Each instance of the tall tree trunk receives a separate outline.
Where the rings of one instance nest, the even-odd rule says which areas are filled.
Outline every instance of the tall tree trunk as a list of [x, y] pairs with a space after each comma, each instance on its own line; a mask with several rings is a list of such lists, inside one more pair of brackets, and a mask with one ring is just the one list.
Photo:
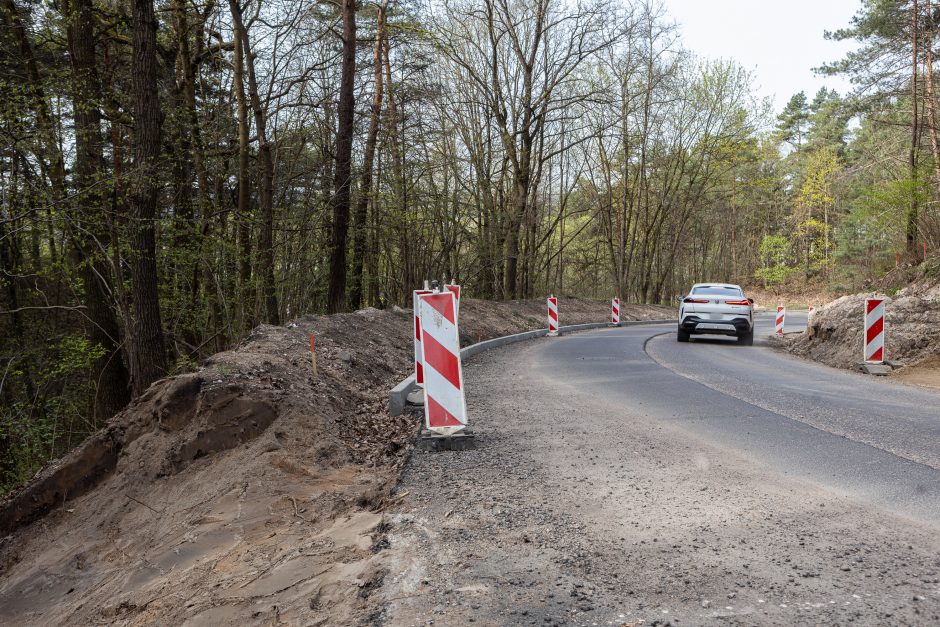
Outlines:
[[[180, 124], [182, 145], [188, 144], [197, 184], [197, 199], [198, 217], [194, 216], [191, 231], [194, 241], [188, 244], [193, 256], [190, 268], [191, 276], [189, 303], [191, 312], [198, 312], [203, 270], [202, 252], [211, 232], [212, 203], [209, 193], [210, 186], [206, 170], [205, 150], [196, 99], [196, 77], [204, 49], [206, 19], [215, 0], [211, 0], [202, 15], [198, 15], [195, 27], [194, 48], [190, 46], [188, 8], [186, 0], [173, 0], [173, 9], [177, 19], [177, 29], [179, 33], [179, 55], [178, 64], [181, 68], [181, 76], [177, 77], [178, 89], [183, 97], [184, 120]], [[211, 336], [214, 327], [200, 329], [202, 337]], [[197, 341], [194, 334], [192, 341]]]
[[98, 386], [94, 404], [95, 421], [110, 418], [130, 401], [129, 376], [120, 351], [120, 328], [113, 308], [112, 275], [107, 257], [111, 242], [107, 213], [107, 199], [100, 191], [100, 182], [104, 177], [104, 163], [102, 145], [100, 103], [102, 92], [96, 68], [95, 31], [95, 16], [92, 0], [73, 0], [68, 15], [68, 43], [72, 72], [72, 89], [75, 125], [75, 155], [74, 178], [77, 204], [72, 220], [77, 227], [71, 232], [81, 270], [89, 323], [87, 332], [91, 342], [105, 350], [95, 365]]
[[394, 204], [399, 243], [399, 255], [401, 292], [399, 302], [405, 307], [410, 300], [411, 292], [416, 284], [412, 264], [411, 241], [405, 191], [403, 156], [403, 149], [399, 134], [398, 125], [399, 115], [392, 81], [389, 42], [387, 36], [383, 44], [385, 72], [385, 84], [388, 92], [387, 105], [388, 141], [392, 158], [392, 187], [394, 191]]
[[236, 235], [239, 258], [239, 280], [240, 296], [238, 305], [240, 332], [255, 327], [255, 300], [252, 285], [250, 199], [249, 160], [249, 135], [247, 105], [244, 86], [244, 65], [243, 38], [236, 35], [234, 49], [234, 65], [233, 78], [235, 95], [237, 103], [238, 135], [238, 163], [236, 216], [237, 220]]
[[349, 307], [354, 310], [361, 306], [363, 290], [363, 271], [366, 248], [368, 205], [372, 195], [373, 168], [383, 97], [383, 64], [382, 59], [383, 41], [385, 37], [385, 19], [387, 0], [383, 0], [378, 9], [376, 39], [374, 49], [374, 79], [375, 83], [369, 128], [362, 169], [360, 190], [354, 216], [353, 250], [352, 271], [350, 282]]
[[926, 94], [926, 102], [928, 117], [927, 126], [928, 124], [934, 166], [935, 182], [938, 192], [940, 192], [940, 139], [938, 135], [933, 70], [933, 38], [936, 26], [933, 13], [932, 0], [926, 0], [926, 11], [928, 23], [928, 28], [925, 34], [925, 62], [926, 74], [925, 78]]
[[912, 188], [911, 206], [908, 215], [906, 235], [908, 253], [913, 257], [917, 257], [917, 237], [919, 225], [917, 193], [917, 170], [916, 163], [919, 138], [918, 99], [917, 89], [918, 79], [918, 39], [919, 5], [918, 0], [913, 0], [911, 12], [912, 42], [912, 76], [911, 80], [912, 112], [912, 136], [909, 154], [909, 165]]
[[261, 223], [259, 242], [259, 273], [261, 277], [261, 289], [265, 311], [265, 321], [270, 324], [279, 325], [280, 319], [274, 274], [273, 209], [274, 167], [271, 146], [267, 139], [266, 114], [260, 99], [255, 70], [254, 60], [247, 31], [243, 23], [241, 10], [238, 0], [229, 0], [230, 7], [236, 32], [241, 41], [244, 58], [244, 67], [247, 71], [249, 92], [259, 144], [258, 153]]
[[166, 373], [167, 361], [160, 309], [156, 258], [155, 223], [157, 207], [162, 118], [157, 87], [157, 71], [156, 40], [157, 24], [152, 0], [133, 0], [133, 45], [132, 82], [134, 97], [135, 142], [134, 149], [135, 183], [131, 206], [131, 219], [130, 223], [132, 254], [130, 261], [131, 275], [134, 291], [135, 330], [133, 339], [137, 361], [133, 388], [138, 394]]
[[350, 213], [351, 185], [351, 158], [353, 133], [356, 32], [355, 0], [342, 0], [343, 46], [341, 82], [338, 107], [338, 125], [336, 141], [336, 166], [334, 176], [334, 193], [331, 201], [332, 227], [330, 269], [327, 301], [327, 311], [333, 313], [344, 311], [345, 305], [346, 273], [346, 243]]

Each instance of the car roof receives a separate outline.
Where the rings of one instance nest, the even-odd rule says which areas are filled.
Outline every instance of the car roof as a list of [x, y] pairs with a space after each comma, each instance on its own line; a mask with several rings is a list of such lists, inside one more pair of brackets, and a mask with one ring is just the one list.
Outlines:
[[731, 288], [742, 289], [741, 286], [735, 284], [719, 283], [697, 283], [692, 286], [693, 289], [697, 287], [712, 287]]

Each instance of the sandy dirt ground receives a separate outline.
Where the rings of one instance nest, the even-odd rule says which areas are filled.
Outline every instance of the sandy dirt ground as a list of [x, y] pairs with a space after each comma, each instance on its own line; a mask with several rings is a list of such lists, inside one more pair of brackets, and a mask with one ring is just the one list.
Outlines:
[[932, 356], [914, 365], [896, 371], [890, 376], [899, 381], [908, 384], [931, 388], [940, 388], [940, 357]]
[[637, 408], [616, 407], [542, 374], [530, 357], [534, 343], [487, 353], [466, 365], [469, 411], [476, 420], [480, 448], [464, 452], [413, 453], [386, 518], [381, 557], [387, 575], [369, 599], [376, 622], [391, 625], [755, 625], [917, 625], [940, 624], [940, 529], [895, 516], [768, 470], [755, 461], [644, 418]]
[[[375, 609], [368, 600], [387, 572], [375, 548], [391, 492], [414, 442], [419, 423], [414, 416], [390, 418], [386, 410], [387, 392], [412, 369], [411, 311], [364, 310], [350, 315], [304, 317], [285, 327], [259, 327], [238, 347], [205, 360], [197, 371], [161, 381], [73, 453], [50, 465], [30, 484], [0, 503], [0, 625], [84, 624], [323, 625], [371, 623]], [[460, 315], [464, 343], [544, 326], [544, 301], [493, 303], [465, 299]], [[606, 320], [606, 302], [561, 299], [562, 324]], [[625, 305], [625, 319], [667, 317], [673, 309]], [[311, 373], [308, 333], [316, 333], [318, 377]]]
[[940, 283], [915, 283], [899, 292], [893, 299], [876, 292], [844, 296], [819, 307], [810, 323], [806, 333], [786, 337], [784, 348], [795, 354], [839, 368], [855, 368], [862, 359], [863, 327], [865, 299], [869, 297], [885, 297], [885, 356], [901, 369], [912, 367], [916, 369], [925, 363], [923, 381], [933, 380], [930, 363], [940, 358], [940, 344], [937, 340], [940, 327]]

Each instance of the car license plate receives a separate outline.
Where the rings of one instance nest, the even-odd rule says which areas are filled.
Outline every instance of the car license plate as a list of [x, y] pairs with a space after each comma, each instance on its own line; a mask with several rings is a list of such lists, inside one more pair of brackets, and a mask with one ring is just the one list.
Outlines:
[[697, 324], [697, 328], [703, 329], [720, 330], [730, 330], [734, 328], [734, 325], [730, 324], [703, 323], [702, 323]]

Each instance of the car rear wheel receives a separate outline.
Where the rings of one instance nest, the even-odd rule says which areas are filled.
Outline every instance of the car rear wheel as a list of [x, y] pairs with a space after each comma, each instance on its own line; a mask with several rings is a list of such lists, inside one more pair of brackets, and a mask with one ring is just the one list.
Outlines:
[[753, 329], [748, 332], [744, 334], [738, 336], [737, 340], [739, 345], [749, 346], [753, 346]]
[[677, 342], [689, 342], [690, 334], [689, 332], [684, 330], [680, 328], [677, 333]]

